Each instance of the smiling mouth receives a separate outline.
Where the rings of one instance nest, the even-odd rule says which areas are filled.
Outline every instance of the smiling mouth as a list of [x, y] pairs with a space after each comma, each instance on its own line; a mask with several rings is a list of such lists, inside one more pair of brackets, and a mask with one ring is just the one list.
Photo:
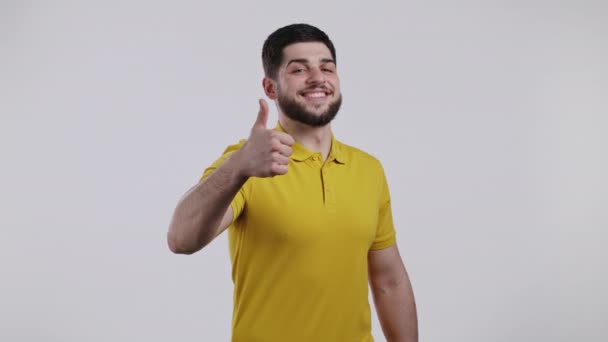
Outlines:
[[323, 100], [327, 98], [331, 95], [331, 92], [323, 90], [318, 90], [320, 91], [308, 91], [301, 94], [304, 98], [308, 100], [315, 101]]

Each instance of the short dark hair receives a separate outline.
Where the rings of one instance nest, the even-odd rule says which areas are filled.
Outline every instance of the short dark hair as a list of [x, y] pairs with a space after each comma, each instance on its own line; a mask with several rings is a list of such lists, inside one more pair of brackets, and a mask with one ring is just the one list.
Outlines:
[[320, 42], [326, 45], [330, 52], [335, 63], [336, 61], [336, 54], [334, 46], [326, 33], [314, 26], [306, 24], [292, 24], [278, 29], [268, 36], [263, 46], [262, 53], [262, 59], [264, 71], [266, 76], [272, 79], [276, 79], [277, 73], [283, 57], [283, 49], [287, 46], [295, 43], [306, 42]]

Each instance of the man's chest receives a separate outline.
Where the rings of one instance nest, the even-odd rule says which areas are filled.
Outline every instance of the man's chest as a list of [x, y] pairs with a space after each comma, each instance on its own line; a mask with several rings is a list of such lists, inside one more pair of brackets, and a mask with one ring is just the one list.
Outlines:
[[255, 234], [257, 241], [278, 242], [296, 247], [331, 246], [342, 243], [354, 244], [366, 249], [373, 242], [377, 227], [380, 190], [374, 180], [366, 179], [366, 173], [357, 174], [339, 165], [327, 169], [306, 167], [302, 165], [286, 175], [267, 179], [259, 179], [252, 187], [245, 209], [247, 235]]

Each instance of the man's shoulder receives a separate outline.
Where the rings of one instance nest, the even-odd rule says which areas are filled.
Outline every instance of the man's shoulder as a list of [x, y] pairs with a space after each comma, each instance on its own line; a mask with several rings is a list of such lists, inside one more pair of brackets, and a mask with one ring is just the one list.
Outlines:
[[379, 159], [370, 153], [362, 149], [336, 140], [339, 147], [340, 152], [343, 156], [346, 159], [353, 162], [358, 165], [364, 164], [376, 167], [383, 167]]
[[238, 150], [246, 143], [247, 139], [240, 139], [237, 143], [229, 145], [226, 148], [222, 154], [224, 155], [229, 154]]

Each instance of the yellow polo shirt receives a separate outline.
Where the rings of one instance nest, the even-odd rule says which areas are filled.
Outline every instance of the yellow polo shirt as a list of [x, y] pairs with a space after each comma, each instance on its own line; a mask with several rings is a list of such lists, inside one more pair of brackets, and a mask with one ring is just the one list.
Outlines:
[[[320, 153], [314, 153], [298, 143], [294, 144], [288, 174], [269, 178], [250, 178], [237, 194], [231, 204], [234, 214], [233, 223], [228, 229], [234, 291], [234, 304], [232, 334], [232, 342], [372, 342], [368, 285], [368, 251], [386, 248], [396, 243], [388, 188], [383, 169], [379, 161], [367, 153], [339, 142], [332, 135], [332, 147], [327, 159], [324, 163]], [[229, 155], [244, 145], [245, 139], [236, 144], [229, 146], [221, 157], [203, 173], [203, 179], [213, 172]], [[285, 132], [280, 124], [274, 129]]]

